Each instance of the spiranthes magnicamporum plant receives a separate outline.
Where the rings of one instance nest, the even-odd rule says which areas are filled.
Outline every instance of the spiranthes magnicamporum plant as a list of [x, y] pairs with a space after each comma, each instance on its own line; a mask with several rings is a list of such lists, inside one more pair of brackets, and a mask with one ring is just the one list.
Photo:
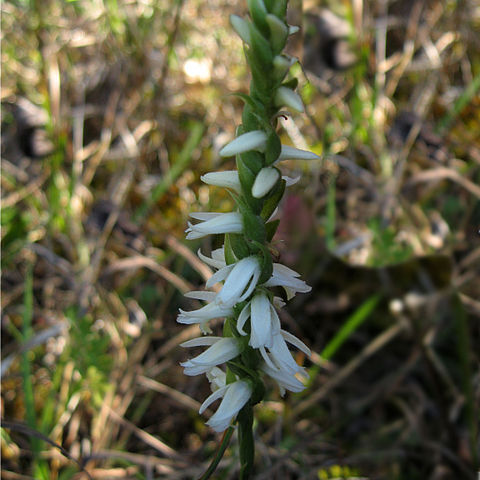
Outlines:
[[[212, 234], [224, 235], [224, 246], [213, 251], [210, 258], [199, 251], [199, 257], [216, 271], [206, 284], [208, 289], [218, 282], [224, 282], [220, 292], [196, 291], [188, 293], [187, 297], [204, 301], [206, 305], [195, 311], [180, 311], [177, 321], [184, 324], [199, 324], [204, 336], [182, 343], [183, 347], [207, 347], [203, 353], [181, 364], [186, 375], [206, 374], [213, 392], [202, 404], [200, 413], [221, 397], [220, 406], [206, 423], [217, 432], [225, 431], [220, 448], [203, 478], [208, 478], [214, 471], [237, 424], [241, 464], [240, 479], [250, 478], [254, 460], [253, 407], [265, 397], [264, 377], [271, 377], [278, 385], [282, 396], [286, 391], [299, 392], [305, 388], [300, 378], [308, 378], [305, 369], [297, 364], [289, 350], [288, 343], [310, 356], [310, 351], [304, 343], [282, 328], [277, 311], [284, 306], [284, 302], [273, 294], [271, 287], [284, 287], [288, 301], [298, 293], [310, 292], [311, 288], [291, 269], [274, 261], [269, 247], [280, 220], [272, 218], [287, 186], [295, 181], [280, 174], [279, 163], [286, 159], [319, 159], [314, 153], [282, 145], [276, 132], [278, 116], [286, 114], [279, 109], [286, 107], [299, 112], [305, 110], [301, 98], [295, 91], [297, 78], [288, 78], [290, 68], [297, 60], [283, 52], [288, 36], [299, 29], [286, 24], [287, 0], [247, 0], [250, 18], [230, 17], [231, 25], [243, 41], [245, 54], [252, 75], [250, 94], [238, 94], [245, 103], [241, 124], [237, 129], [236, 138], [220, 150], [221, 157], [235, 156], [237, 170], [208, 173], [200, 178], [207, 184], [228, 189], [235, 201], [236, 211], [229, 213], [203, 212], [190, 214], [198, 222], [188, 224], [187, 239], [196, 239]], [[223, 337], [210, 335], [209, 320], [224, 317]]]

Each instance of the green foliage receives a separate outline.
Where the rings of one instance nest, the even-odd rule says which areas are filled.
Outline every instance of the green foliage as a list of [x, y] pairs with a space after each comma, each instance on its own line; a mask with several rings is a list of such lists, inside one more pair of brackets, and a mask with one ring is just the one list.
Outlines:
[[372, 219], [369, 223], [369, 228], [373, 235], [372, 244], [371, 256], [368, 263], [373, 266], [381, 266], [403, 262], [412, 256], [412, 248], [408, 245], [403, 244], [397, 240], [398, 232], [391, 226], [387, 227], [381, 226], [381, 219]]
[[76, 370], [80, 375], [76, 388], [90, 392], [95, 405], [97, 406], [101, 405], [102, 401], [110, 386], [108, 380], [110, 370], [111, 370], [113, 359], [110, 353], [111, 340], [108, 335], [99, 328], [95, 328], [93, 320], [90, 315], [81, 315], [76, 307], [70, 307], [66, 313], [66, 316], [70, 323], [70, 341], [67, 349], [64, 354], [65, 358], [73, 360]]
[[2, 269], [8, 268], [10, 266], [10, 262], [14, 259], [16, 254], [24, 247], [27, 242], [27, 236], [29, 231], [30, 219], [30, 215], [29, 211], [22, 211], [16, 207], [3, 208], [1, 214], [2, 242], [2, 255], [1, 259], [2, 263]]

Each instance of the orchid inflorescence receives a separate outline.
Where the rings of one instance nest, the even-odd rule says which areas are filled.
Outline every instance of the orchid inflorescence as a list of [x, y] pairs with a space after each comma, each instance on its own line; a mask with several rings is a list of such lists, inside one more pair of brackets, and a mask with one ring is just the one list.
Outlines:
[[[263, 399], [265, 392], [263, 380], [265, 375], [275, 380], [283, 397], [285, 390], [300, 392], [305, 388], [300, 378], [308, 378], [305, 369], [297, 364], [287, 345], [293, 345], [310, 357], [310, 351], [304, 343], [283, 329], [277, 312], [286, 304], [272, 292], [271, 287], [284, 287], [286, 301], [311, 289], [294, 270], [274, 261], [270, 244], [280, 221], [273, 218], [286, 188], [297, 180], [282, 176], [278, 166], [282, 160], [291, 159], [311, 160], [319, 157], [313, 153], [281, 144], [276, 128], [279, 116], [286, 115], [280, 109], [285, 107], [302, 112], [304, 108], [300, 97], [295, 91], [297, 78], [287, 78], [290, 68], [297, 60], [283, 52], [288, 36], [299, 29], [286, 24], [287, 0], [248, 0], [250, 18], [230, 17], [231, 25], [243, 41], [245, 54], [252, 76], [249, 95], [238, 94], [245, 102], [241, 124], [237, 129], [237, 137], [220, 150], [220, 157], [235, 156], [237, 170], [207, 173], [200, 178], [205, 184], [227, 188], [236, 203], [236, 211], [228, 213], [201, 212], [190, 214], [196, 222], [188, 222], [187, 239], [197, 239], [212, 234], [224, 235], [224, 246], [213, 251], [210, 258], [199, 251], [199, 258], [216, 271], [206, 283], [207, 289], [223, 281], [220, 291], [195, 291], [187, 293], [187, 297], [207, 302], [202, 308], [192, 311], [180, 310], [177, 322], [185, 324], [199, 324], [204, 336], [182, 343], [183, 347], [208, 347], [204, 352], [182, 364], [186, 375], [206, 374], [213, 392], [202, 404], [200, 414], [217, 399], [223, 398], [220, 405], [207, 424], [218, 432], [226, 431], [235, 419], [239, 426], [240, 458], [242, 463], [241, 478], [247, 478], [253, 464], [252, 407]], [[213, 336], [208, 321], [224, 317], [223, 336]]]

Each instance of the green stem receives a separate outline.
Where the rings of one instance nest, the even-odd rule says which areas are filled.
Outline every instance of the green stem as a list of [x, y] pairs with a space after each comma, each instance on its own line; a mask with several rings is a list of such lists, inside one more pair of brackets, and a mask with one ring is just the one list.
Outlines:
[[248, 480], [251, 476], [253, 470], [255, 449], [254, 447], [253, 428], [253, 406], [248, 402], [239, 413], [237, 418], [239, 427], [239, 434], [238, 432], [239, 440], [240, 460], [241, 466], [239, 480]]

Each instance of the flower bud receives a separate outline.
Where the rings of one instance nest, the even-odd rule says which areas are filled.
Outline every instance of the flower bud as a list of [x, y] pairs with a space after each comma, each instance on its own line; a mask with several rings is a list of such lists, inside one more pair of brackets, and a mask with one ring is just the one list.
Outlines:
[[277, 107], [285, 106], [289, 107], [299, 112], [303, 112], [304, 110], [303, 102], [298, 94], [289, 88], [281, 86], [277, 90], [275, 97], [275, 103]]
[[265, 18], [268, 13], [263, 0], [247, 0], [247, 2], [250, 14], [254, 22], [261, 31], [268, 31], [268, 26], [266, 22], [266, 18]]
[[244, 42], [249, 45], [251, 44], [251, 38], [249, 26], [247, 21], [240, 17], [236, 15], [230, 15], [230, 22], [233, 28], [242, 40]]
[[279, 157], [277, 161], [285, 160], [289, 159], [294, 160], [313, 160], [320, 159], [321, 157], [312, 152], [295, 148], [287, 145], [281, 145], [281, 152]]
[[255, 130], [241, 135], [229, 143], [220, 150], [219, 154], [223, 157], [229, 157], [252, 150], [264, 151], [266, 144], [267, 139], [267, 135], [263, 131], [259, 130]]
[[230, 188], [238, 192], [241, 190], [238, 172], [234, 170], [235, 171], [209, 172], [199, 178], [204, 182], [209, 185], [217, 186], [226, 188]]
[[252, 196], [256, 198], [261, 198], [265, 196], [276, 184], [280, 177], [280, 173], [276, 168], [272, 167], [265, 167], [260, 170], [255, 179], [254, 183], [252, 187]]
[[285, 45], [289, 32], [288, 27], [276, 16], [271, 14], [267, 14], [265, 18], [268, 24], [270, 32], [270, 36], [272, 47], [275, 52], [281, 52]]
[[275, 77], [279, 79], [283, 79], [288, 72], [292, 65], [293, 65], [297, 62], [297, 58], [284, 55], [276, 55], [273, 60], [274, 72]]

